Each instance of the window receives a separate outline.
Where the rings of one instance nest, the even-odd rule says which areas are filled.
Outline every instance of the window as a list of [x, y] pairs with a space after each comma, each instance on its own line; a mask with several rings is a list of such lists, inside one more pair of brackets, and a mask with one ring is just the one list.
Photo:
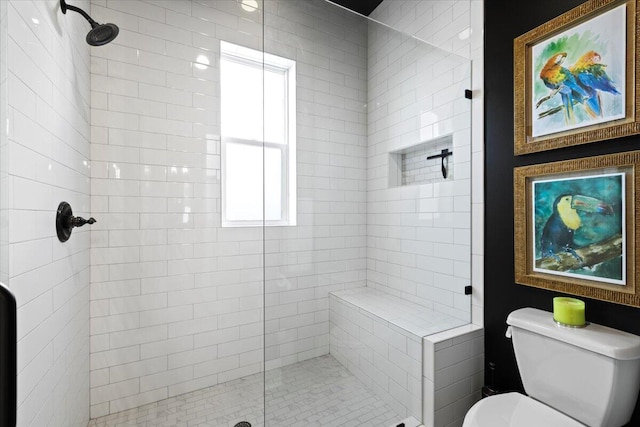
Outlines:
[[222, 227], [274, 225], [296, 225], [296, 214], [295, 89], [295, 61], [225, 42], [221, 42], [220, 72], [221, 102], [222, 184]]

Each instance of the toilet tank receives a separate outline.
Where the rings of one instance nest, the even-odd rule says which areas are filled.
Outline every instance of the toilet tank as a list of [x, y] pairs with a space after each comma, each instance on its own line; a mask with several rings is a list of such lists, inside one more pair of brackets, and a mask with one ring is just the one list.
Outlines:
[[620, 427], [629, 421], [634, 410], [640, 384], [640, 337], [632, 334], [595, 324], [589, 324], [583, 328], [573, 328], [556, 325], [552, 313], [532, 308], [523, 308], [510, 313], [507, 319], [519, 370], [526, 393], [531, 397], [591, 427]]

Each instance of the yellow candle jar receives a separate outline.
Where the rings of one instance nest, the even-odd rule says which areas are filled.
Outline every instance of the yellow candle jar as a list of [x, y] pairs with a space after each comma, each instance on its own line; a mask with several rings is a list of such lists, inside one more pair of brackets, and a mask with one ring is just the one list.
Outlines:
[[584, 301], [575, 298], [563, 297], [553, 297], [553, 313], [555, 321], [561, 324], [569, 326], [583, 326], [586, 324], [585, 317], [585, 305]]

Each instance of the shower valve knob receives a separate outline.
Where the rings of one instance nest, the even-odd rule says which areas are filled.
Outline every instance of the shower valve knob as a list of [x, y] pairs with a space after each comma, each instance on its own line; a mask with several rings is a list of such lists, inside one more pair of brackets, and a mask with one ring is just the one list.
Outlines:
[[92, 217], [91, 216], [88, 220], [81, 217], [73, 217], [72, 216], [71, 221], [73, 227], [81, 227], [86, 224], [90, 225], [96, 222], [96, 220]]
[[66, 242], [69, 238], [74, 227], [81, 227], [86, 224], [93, 224], [97, 221], [93, 218], [85, 219], [81, 217], [77, 217], [73, 216], [72, 207], [66, 202], [61, 202], [58, 207], [56, 219], [56, 230], [58, 238], [62, 242]]

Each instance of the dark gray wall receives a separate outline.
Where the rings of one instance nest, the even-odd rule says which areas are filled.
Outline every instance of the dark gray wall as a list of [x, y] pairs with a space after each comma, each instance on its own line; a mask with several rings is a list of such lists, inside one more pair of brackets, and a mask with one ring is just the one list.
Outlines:
[[[517, 308], [528, 306], [552, 311], [552, 299], [557, 293], [515, 284], [513, 261], [513, 167], [640, 149], [640, 136], [635, 136], [515, 157], [513, 153], [513, 39], [554, 17], [582, 3], [578, 0], [567, 0], [507, 1], [485, 0], [485, 112], [486, 175], [485, 180], [485, 291], [486, 363], [496, 362], [496, 384], [501, 390], [522, 389], [510, 341], [504, 335], [506, 327], [505, 320], [508, 313]], [[640, 335], [640, 309], [583, 298], [587, 305], [587, 320]], [[629, 426], [640, 426], [640, 411], [637, 407]], [[486, 380], [490, 382], [488, 366]]]

